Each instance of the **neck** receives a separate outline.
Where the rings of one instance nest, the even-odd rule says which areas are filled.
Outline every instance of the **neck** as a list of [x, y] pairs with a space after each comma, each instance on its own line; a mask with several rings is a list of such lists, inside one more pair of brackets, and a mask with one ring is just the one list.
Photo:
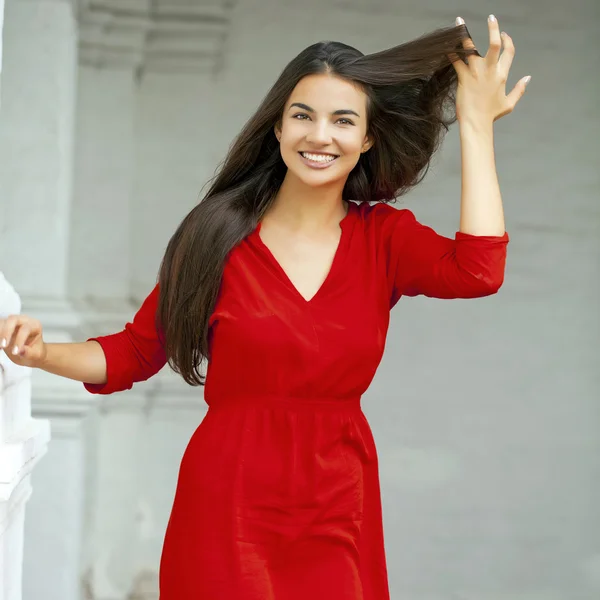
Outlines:
[[312, 231], [337, 227], [340, 221], [346, 216], [348, 209], [347, 203], [342, 200], [342, 191], [345, 182], [336, 182], [328, 186], [314, 187], [308, 186], [296, 178], [291, 178], [289, 171], [266, 215], [268, 219], [294, 231]]

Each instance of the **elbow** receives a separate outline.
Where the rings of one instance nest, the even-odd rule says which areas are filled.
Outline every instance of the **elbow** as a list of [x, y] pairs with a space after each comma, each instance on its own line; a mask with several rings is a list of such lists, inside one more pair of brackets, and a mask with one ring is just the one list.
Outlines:
[[504, 269], [487, 269], [480, 265], [471, 265], [469, 269], [459, 265], [455, 273], [454, 283], [455, 297], [460, 298], [475, 298], [484, 297], [496, 294], [502, 286], [504, 282]]
[[471, 287], [475, 297], [492, 295], [497, 293], [503, 285], [505, 272], [507, 233], [501, 238], [484, 238], [464, 239], [458, 247], [462, 251], [456, 255], [457, 266], [463, 277], [467, 286]]
[[490, 276], [483, 274], [479, 274], [475, 276], [476, 283], [473, 285], [477, 293], [477, 297], [483, 297], [497, 294], [504, 282], [504, 273], [503, 271]]

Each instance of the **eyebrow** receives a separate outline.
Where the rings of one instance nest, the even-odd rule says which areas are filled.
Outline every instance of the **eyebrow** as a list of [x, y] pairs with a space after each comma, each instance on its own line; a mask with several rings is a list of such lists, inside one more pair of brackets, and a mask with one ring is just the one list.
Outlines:
[[[356, 116], [360, 118], [360, 115], [353, 110], [349, 109], [342, 109], [334, 111], [330, 114], [335, 115], [346, 115], [351, 114]], [[314, 109], [307, 105], [302, 103], [294, 103], [290, 105], [290, 109], [293, 107], [297, 107], [305, 110], [312, 113], [316, 112]]]

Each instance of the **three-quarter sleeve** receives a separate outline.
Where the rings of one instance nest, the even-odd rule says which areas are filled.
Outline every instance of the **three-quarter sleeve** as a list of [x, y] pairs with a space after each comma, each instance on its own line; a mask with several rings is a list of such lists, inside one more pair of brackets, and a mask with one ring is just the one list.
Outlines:
[[452, 299], [459, 298], [476, 298], [495, 294], [503, 283], [509, 237], [506, 232], [501, 236], [476, 236], [456, 231], [454, 239], [440, 235], [431, 228], [418, 222], [413, 213], [407, 209], [397, 209], [385, 204], [379, 204], [372, 207], [378, 226], [378, 232], [385, 255], [391, 309], [402, 296], [412, 296], [423, 295], [434, 298]]
[[110, 335], [88, 338], [99, 342], [105, 354], [107, 366], [107, 382], [103, 384], [94, 384], [84, 383], [84, 387], [90, 392], [96, 394], [109, 394], [130, 389], [135, 382], [146, 380], [159, 371], [166, 363], [166, 356], [155, 323], [158, 300], [158, 284], [144, 301], [131, 322], [127, 323], [122, 331]]

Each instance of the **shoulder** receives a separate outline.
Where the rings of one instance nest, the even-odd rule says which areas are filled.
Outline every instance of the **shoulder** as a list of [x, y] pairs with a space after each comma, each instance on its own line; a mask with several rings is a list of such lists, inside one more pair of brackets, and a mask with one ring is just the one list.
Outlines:
[[408, 228], [418, 224], [413, 212], [406, 208], [397, 208], [392, 204], [384, 202], [377, 202], [373, 203], [363, 202], [357, 205], [357, 210], [364, 229], [380, 235], [390, 234], [400, 228]]

